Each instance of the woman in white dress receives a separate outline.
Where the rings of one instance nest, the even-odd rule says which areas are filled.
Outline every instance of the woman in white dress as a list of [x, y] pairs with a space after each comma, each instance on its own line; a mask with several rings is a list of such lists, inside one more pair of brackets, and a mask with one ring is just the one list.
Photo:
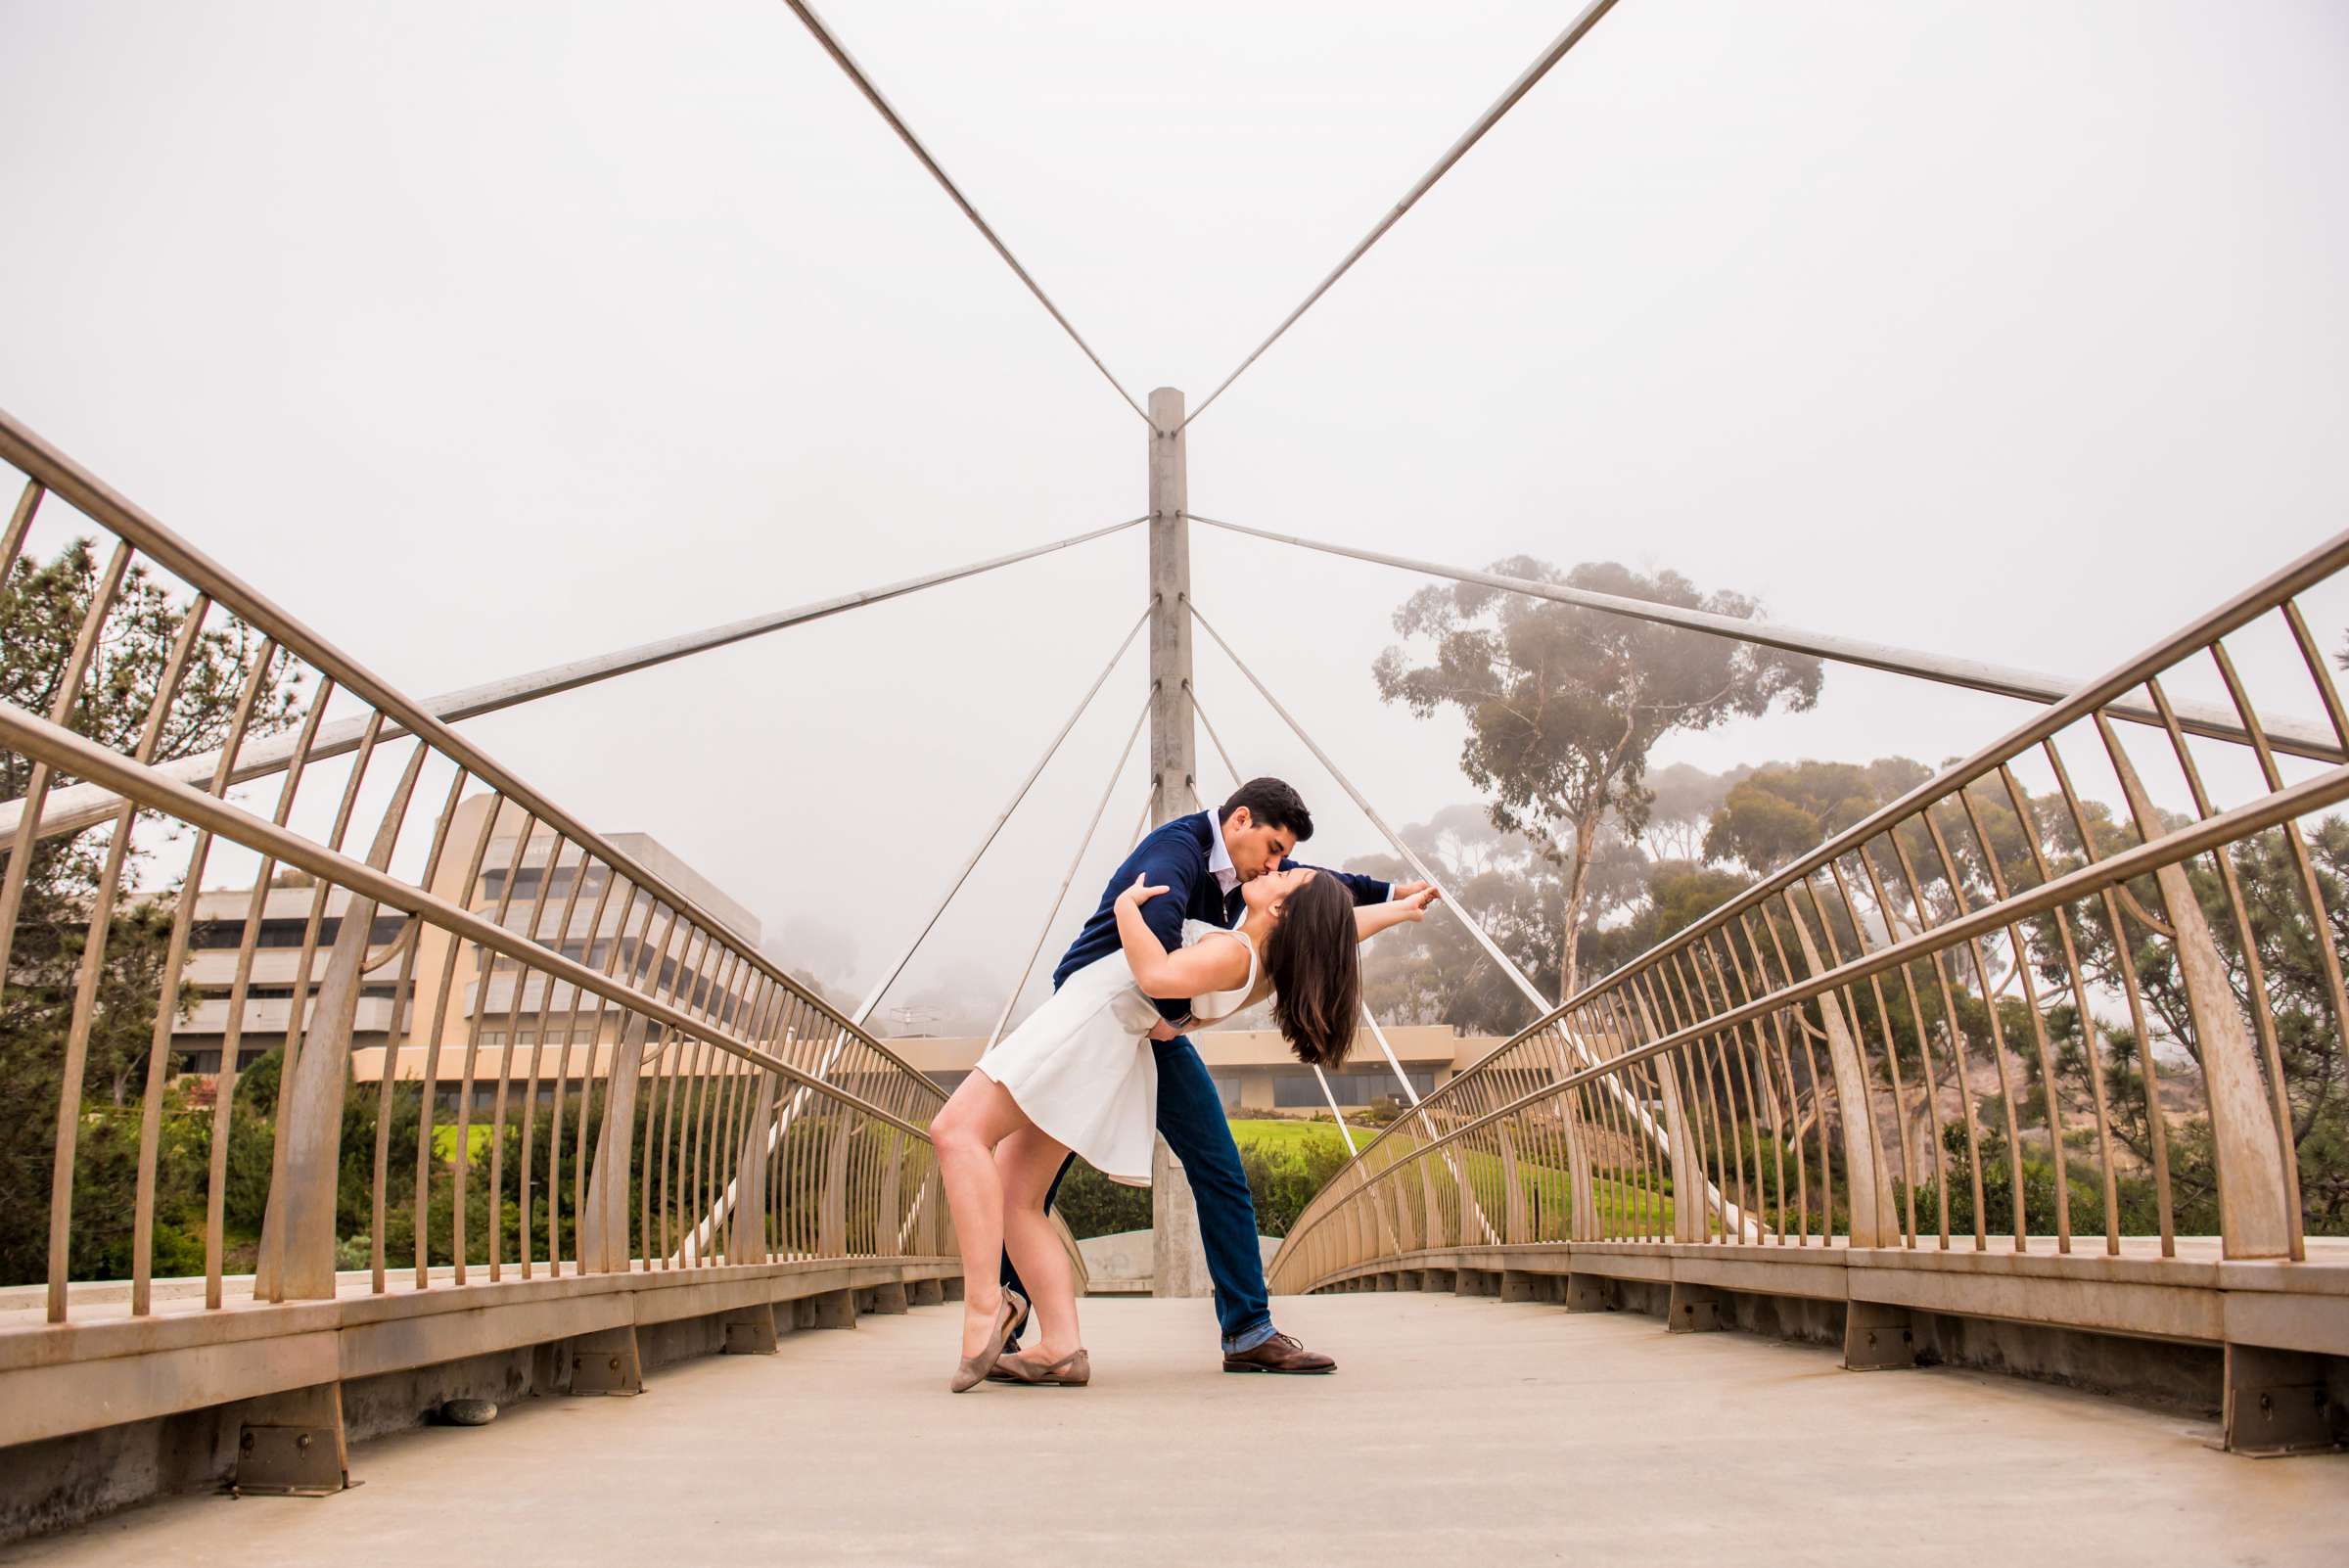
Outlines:
[[999, 1363], [1018, 1381], [1081, 1386], [1090, 1375], [1080, 1336], [1072, 1272], [1043, 1206], [1054, 1176], [1072, 1150], [1115, 1181], [1148, 1184], [1155, 1126], [1156, 1059], [1148, 1036], [1161, 1017], [1152, 998], [1189, 998], [1193, 1025], [1228, 1017], [1274, 990], [1276, 1023], [1301, 1060], [1327, 1068], [1340, 1064], [1350, 1048], [1360, 1006], [1358, 944], [1381, 929], [1421, 918], [1434, 892], [1360, 907], [1337, 879], [1301, 866], [1243, 884], [1244, 914], [1233, 930], [1186, 920], [1180, 949], [1166, 951], [1141, 918], [1140, 905], [1167, 890], [1136, 883], [1115, 902], [1122, 948], [1074, 973], [1048, 1000], [986, 1054], [933, 1120], [931, 1130], [964, 1263], [965, 1310], [959, 1365], [949, 1385], [957, 1393], [983, 1382], [1031, 1306], [996, 1283], [1003, 1251], [1034, 1293], [1039, 1344]]

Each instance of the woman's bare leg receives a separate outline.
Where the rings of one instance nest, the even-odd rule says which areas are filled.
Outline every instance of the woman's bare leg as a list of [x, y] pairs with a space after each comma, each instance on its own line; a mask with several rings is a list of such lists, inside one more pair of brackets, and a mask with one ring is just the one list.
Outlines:
[[967, 1360], [987, 1350], [1000, 1300], [999, 1268], [1005, 1241], [1005, 1194], [993, 1154], [1014, 1133], [1035, 1130], [1007, 1091], [981, 1072], [970, 1073], [933, 1119], [930, 1131], [939, 1162], [942, 1184], [952, 1215], [964, 1268], [964, 1314], [961, 1355]]
[[1034, 1359], [1048, 1363], [1063, 1359], [1082, 1346], [1072, 1271], [1064, 1247], [1044, 1209], [1045, 1197], [1069, 1150], [1029, 1123], [1002, 1139], [995, 1147], [994, 1161], [999, 1179], [1003, 1234], [1013, 1265], [1030, 1290], [1040, 1336]]

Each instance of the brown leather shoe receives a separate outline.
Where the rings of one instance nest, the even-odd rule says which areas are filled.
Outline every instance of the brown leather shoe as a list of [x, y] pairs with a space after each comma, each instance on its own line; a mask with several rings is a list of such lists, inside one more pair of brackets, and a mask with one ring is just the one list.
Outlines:
[[1336, 1364], [1333, 1358], [1307, 1350], [1294, 1336], [1276, 1332], [1272, 1337], [1249, 1351], [1224, 1357], [1221, 1369], [1227, 1373], [1318, 1374], [1332, 1371]]

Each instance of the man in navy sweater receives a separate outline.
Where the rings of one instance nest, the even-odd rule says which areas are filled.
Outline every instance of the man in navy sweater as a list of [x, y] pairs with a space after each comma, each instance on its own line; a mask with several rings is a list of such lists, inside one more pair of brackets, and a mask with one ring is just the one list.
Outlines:
[[[1188, 1016], [1181, 1000], [1156, 1003], [1166, 1020], [1154, 1034], [1158, 1072], [1157, 1127], [1190, 1180], [1214, 1291], [1226, 1372], [1313, 1373], [1331, 1371], [1335, 1361], [1273, 1328], [1251, 1194], [1219, 1092], [1191, 1039], [1177, 1032]], [[1288, 853], [1313, 834], [1312, 816], [1295, 791], [1280, 779], [1259, 778], [1241, 785], [1218, 810], [1173, 819], [1146, 836], [1111, 877], [1097, 907], [1052, 974], [1055, 990], [1074, 972], [1120, 948], [1114, 902], [1138, 876], [1169, 891], [1141, 905], [1142, 918], [1170, 952], [1179, 946], [1186, 917], [1232, 927], [1241, 912], [1240, 885], [1270, 870], [1289, 868]], [[1348, 885], [1359, 905], [1418, 892], [1423, 884], [1396, 885], [1348, 873], [1324, 871]], [[1026, 1294], [1006, 1257], [1002, 1280]]]

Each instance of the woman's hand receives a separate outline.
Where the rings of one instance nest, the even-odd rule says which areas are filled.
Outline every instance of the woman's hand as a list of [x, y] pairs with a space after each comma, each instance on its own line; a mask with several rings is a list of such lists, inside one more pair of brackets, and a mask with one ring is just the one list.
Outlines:
[[1440, 891], [1430, 884], [1420, 883], [1406, 892], [1399, 888], [1387, 901], [1371, 904], [1358, 905], [1355, 911], [1358, 939], [1361, 941], [1401, 923], [1423, 921], [1428, 907], [1440, 898]]
[[1201, 944], [1169, 950], [1147, 925], [1140, 908], [1147, 901], [1171, 891], [1171, 886], [1150, 884], [1146, 873], [1118, 895], [1113, 905], [1121, 947], [1136, 984], [1145, 995], [1158, 1000], [1191, 998], [1237, 985], [1248, 963], [1245, 946], [1237, 942]]
[[1120, 894], [1116, 902], [1138, 909], [1140, 905], [1169, 891], [1166, 885], [1148, 885], [1146, 873], [1138, 874], [1135, 882]]

